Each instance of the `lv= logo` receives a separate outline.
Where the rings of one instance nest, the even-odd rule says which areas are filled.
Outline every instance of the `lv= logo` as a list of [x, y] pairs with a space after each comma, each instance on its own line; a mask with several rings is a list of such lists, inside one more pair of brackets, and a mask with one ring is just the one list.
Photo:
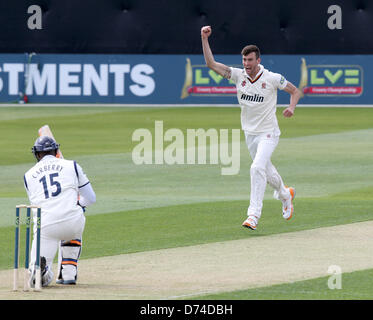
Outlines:
[[301, 70], [301, 74], [299, 88], [303, 95], [310, 96], [350, 96], [348, 97], [360, 96], [363, 92], [363, 70], [361, 66], [357, 65], [307, 65], [306, 60], [302, 57]]
[[181, 99], [185, 99], [191, 95], [196, 96], [233, 96], [237, 94], [236, 88], [233, 82], [228, 80], [224, 78], [220, 75], [209, 69], [204, 65], [192, 65], [190, 58], [186, 59], [185, 79], [181, 94]]

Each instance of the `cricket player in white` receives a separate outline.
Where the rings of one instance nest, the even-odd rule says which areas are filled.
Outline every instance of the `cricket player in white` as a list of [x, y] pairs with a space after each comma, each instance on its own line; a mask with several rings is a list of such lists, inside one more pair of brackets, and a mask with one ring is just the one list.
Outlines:
[[[84, 208], [96, 201], [96, 196], [88, 179], [80, 166], [75, 161], [57, 158], [56, 153], [59, 146], [53, 139], [47, 136], [41, 136], [36, 141], [32, 150], [38, 162], [24, 175], [24, 184], [31, 204], [41, 206], [41, 244], [40, 248], [42, 279], [42, 286], [47, 286], [53, 278], [52, 264], [58, 248], [61, 243], [62, 260], [58, 273], [58, 283], [65, 284], [75, 284], [77, 279], [77, 265], [81, 250], [81, 241], [85, 224]], [[35, 241], [32, 242], [30, 271], [33, 276], [36, 254]], [[34, 286], [32, 277], [30, 286]]]
[[247, 218], [242, 225], [255, 231], [261, 215], [266, 184], [270, 184], [274, 189], [274, 197], [282, 201], [282, 216], [287, 220], [291, 219], [294, 211], [293, 202], [295, 195], [295, 189], [284, 185], [281, 177], [271, 162], [271, 157], [279, 141], [280, 131], [276, 117], [277, 89], [284, 90], [290, 94], [290, 105], [283, 112], [284, 117], [291, 117], [300, 98], [301, 92], [281, 75], [267, 70], [261, 64], [259, 49], [253, 45], [246, 46], [242, 51], [242, 57], [243, 69], [232, 68], [215, 61], [209, 45], [208, 38], [212, 32], [210, 25], [201, 28], [202, 46], [205, 60], [208, 67], [224, 77], [231, 80], [236, 84], [238, 101], [241, 108], [241, 125], [245, 135], [246, 143], [253, 161], [250, 171], [251, 183], [250, 205], [247, 211]]

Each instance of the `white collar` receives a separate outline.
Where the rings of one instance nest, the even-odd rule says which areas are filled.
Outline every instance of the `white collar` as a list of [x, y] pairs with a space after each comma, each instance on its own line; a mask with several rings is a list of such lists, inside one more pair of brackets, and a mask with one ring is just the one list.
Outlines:
[[42, 162], [41, 161], [53, 158], [57, 158], [55, 156], [51, 155], [46, 155], [38, 162]]
[[243, 69], [243, 71], [245, 75], [251, 83], [255, 82], [261, 75], [262, 74], [264, 70], [264, 66], [260, 64], [259, 65], [259, 70], [254, 79], [253, 79], [247, 74], [245, 69]]

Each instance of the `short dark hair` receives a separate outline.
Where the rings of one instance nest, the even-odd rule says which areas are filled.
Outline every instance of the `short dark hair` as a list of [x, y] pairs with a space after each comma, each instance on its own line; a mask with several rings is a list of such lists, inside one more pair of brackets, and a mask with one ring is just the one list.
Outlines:
[[251, 52], [255, 52], [255, 53], [257, 60], [260, 56], [260, 52], [259, 48], [255, 45], [248, 45], [244, 47], [241, 52], [242, 55], [245, 56], [251, 53]]
[[34, 154], [39, 156], [39, 160], [40, 159], [44, 158], [44, 156], [49, 155], [56, 156], [57, 154], [57, 149], [55, 150], [48, 151], [44, 151], [34, 152], [36, 153]]

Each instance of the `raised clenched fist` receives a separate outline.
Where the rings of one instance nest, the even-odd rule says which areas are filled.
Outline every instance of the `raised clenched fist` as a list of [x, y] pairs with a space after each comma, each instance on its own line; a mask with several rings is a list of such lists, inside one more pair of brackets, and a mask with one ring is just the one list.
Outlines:
[[209, 26], [205, 26], [201, 28], [201, 37], [203, 38], [207, 38], [211, 35], [212, 31], [211, 27]]

